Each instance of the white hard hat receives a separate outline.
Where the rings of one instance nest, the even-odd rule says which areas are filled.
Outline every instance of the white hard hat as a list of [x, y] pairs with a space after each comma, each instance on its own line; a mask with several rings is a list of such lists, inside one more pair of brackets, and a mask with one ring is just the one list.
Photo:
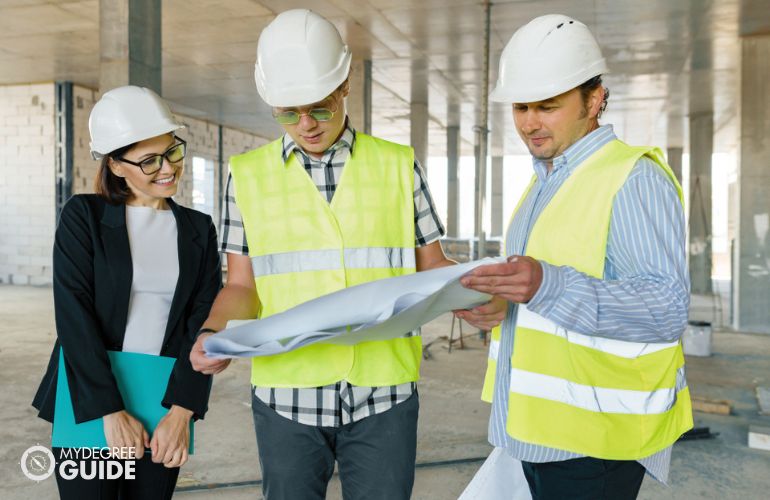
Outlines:
[[91, 138], [90, 147], [92, 155], [96, 160], [122, 147], [147, 139], [171, 132], [184, 127], [175, 120], [166, 103], [152, 90], [136, 86], [123, 86], [111, 90], [105, 93], [92, 109], [89, 119], [89, 129]]
[[550, 98], [571, 90], [594, 77], [608, 72], [607, 66], [598, 44], [588, 28], [581, 22], [564, 15], [553, 14], [537, 17], [515, 32], [503, 50], [500, 61], [499, 74], [496, 86], [490, 95], [490, 99], [499, 102], [518, 103], [534, 102]]
[[315, 13], [306, 9], [295, 9], [281, 13], [264, 29], [259, 38], [255, 68], [255, 80], [259, 95], [269, 105], [275, 107], [289, 107], [310, 104], [324, 99], [348, 78], [351, 60], [351, 52], [332, 23]]

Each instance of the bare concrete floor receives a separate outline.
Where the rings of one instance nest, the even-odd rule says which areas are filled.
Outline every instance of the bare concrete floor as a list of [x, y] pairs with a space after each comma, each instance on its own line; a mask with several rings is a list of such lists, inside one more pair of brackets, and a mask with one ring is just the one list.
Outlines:
[[[713, 358], [688, 358], [688, 378], [693, 394], [733, 401], [734, 412], [729, 417], [695, 413], [696, 426], [708, 426], [720, 435], [714, 439], [680, 442], [674, 448], [670, 487], [663, 486], [646, 477], [640, 499], [744, 499], [767, 498], [770, 490], [770, 453], [747, 448], [748, 424], [770, 424], [770, 417], [758, 416], [754, 388], [758, 385], [770, 386], [770, 336], [720, 332], [715, 334]], [[424, 361], [420, 386], [421, 408], [418, 443], [418, 464], [413, 499], [456, 499], [490, 450], [486, 437], [489, 407], [479, 399], [487, 352], [480, 339], [466, 325], [466, 348], [448, 353], [445, 340], [438, 340], [430, 346], [431, 359]], [[0, 286], [0, 317], [4, 332], [0, 350], [0, 423], [0, 500], [57, 498], [54, 478], [35, 484], [22, 475], [19, 463], [23, 451], [34, 444], [50, 445], [50, 425], [39, 419], [29, 405], [43, 371], [54, 339], [51, 288]], [[177, 492], [176, 499], [261, 499], [261, 488], [253, 483], [261, 479], [249, 404], [248, 361], [239, 361], [215, 380], [208, 417], [196, 426], [196, 454], [183, 469], [179, 489], [246, 483], [242, 486]], [[449, 333], [451, 317], [445, 316], [423, 328], [424, 343]], [[339, 483], [334, 477], [327, 498], [341, 498]], [[709, 313], [709, 303], [695, 301], [696, 315]]]

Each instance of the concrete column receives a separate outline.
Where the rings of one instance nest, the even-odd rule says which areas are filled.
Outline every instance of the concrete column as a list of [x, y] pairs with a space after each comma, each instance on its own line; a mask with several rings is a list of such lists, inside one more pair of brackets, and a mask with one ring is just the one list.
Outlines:
[[712, 259], [712, 183], [711, 179], [713, 142], [713, 112], [703, 112], [690, 115], [690, 149], [689, 244], [689, 266], [691, 282], [691, 291], [695, 294], [709, 294], [712, 290], [711, 281]]
[[410, 120], [410, 143], [415, 152], [415, 158], [419, 160], [424, 169], [427, 171], [428, 142], [428, 122], [429, 118], [428, 107], [428, 78], [426, 61], [418, 59], [412, 61], [411, 74]]
[[355, 60], [351, 62], [350, 78], [350, 93], [346, 101], [346, 110], [349, 117], [354, 128], [368, 134], [371, 134], [372, 96], [372, 60]]
[[161, 33], [161, 0], [99, 0], [100, 32], [100, 89], [101, 93], [116, 87], [131, 84], [150, 88], [161, 94], [162, 89], [161, 66], [162, 62], [161, 55], [162, 38]]
[[459, 193], [458, 174], [459, 152], [459, 125], [449, 125], [447, 128], [447, 174], [448, 178], [447, 185], [447, 218], [446, 222], [447, 236], [455, 238], [458, 237], [459, 225]]
[[770, 79], [770, 35], [741, 37], [741, 95], [739, 191], [738, 202], [739, 208], [733, 279], [733, 289], [737, 292], [733, 297], [733, 306], [735, 326], [742, 331], [770, 333], [770, 219], [770, 205], [767, 194], [770, 189], [770, 108], [770, 96], [767, 91], [767, 83]]
[[503, 166], [504, 158], [501, 156], [493, 156], [491, 160], [491, 232], [490, 236], [495, 237], [500, 237], [503, 233], [503, 188], [504, 184], [503, 179]]
[[491, 126], [489, 151], [491, 158], [491, 191], [490, 236], [494, 238], [501, 237], [504, 233], [508, 214], [503, 214], [504, 184], [503, 176], [504, 154], [504, 150], [505, 116], [510, 108], [506, 106], [494, 105], [490, 111], [490, 128]]
[[667, 161], [669, 165], [672, 169], [678, 181], [682, 184], [682, 163], [683, 147], [669, 147], [667, 150]]

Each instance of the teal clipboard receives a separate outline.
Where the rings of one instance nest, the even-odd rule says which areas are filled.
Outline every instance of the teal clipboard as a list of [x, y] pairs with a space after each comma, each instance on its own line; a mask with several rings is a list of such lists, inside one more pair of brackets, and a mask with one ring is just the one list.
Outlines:
[[[158, 423], [168, 410], [161, 405], [168, 381], [175, 362], [175, 358], [136, 353], [116, 351], [107, 351], [115, 378], [127, 411], [141, 422], [151, 437]], [[66, 377], [63, 350], [60, 351], [52, 440], [52, 446], [66, 448], [106, 448], [107, 444], [103, 429], [103, 419], [99, 418], [78, 424], [75, 421], [68, 382]], [[194, 426], [191, 418], [190, 425], [190, 434], [189, 455], [194, 453]]]

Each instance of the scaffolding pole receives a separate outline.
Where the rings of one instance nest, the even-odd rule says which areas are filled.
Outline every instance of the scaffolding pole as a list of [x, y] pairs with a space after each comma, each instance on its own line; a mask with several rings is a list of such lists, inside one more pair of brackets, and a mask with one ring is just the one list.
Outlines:
[[484, 211], [486, 202], [488, 139], [489, 132], [488, 125], [489, 64], [490, 42], [491, 5], [489, 0], [485, 0], [483, 5], [485, 18], [484, 29], [484, 42], [482, 64], [482, 77], [480, 99], [479, 122], [474, 128], [477, 137], [476, 176], [477, 200], [475, 225], [476, 235], [476, 258], [482, 258], [486, 256], [486, 235], [484, 229]]

